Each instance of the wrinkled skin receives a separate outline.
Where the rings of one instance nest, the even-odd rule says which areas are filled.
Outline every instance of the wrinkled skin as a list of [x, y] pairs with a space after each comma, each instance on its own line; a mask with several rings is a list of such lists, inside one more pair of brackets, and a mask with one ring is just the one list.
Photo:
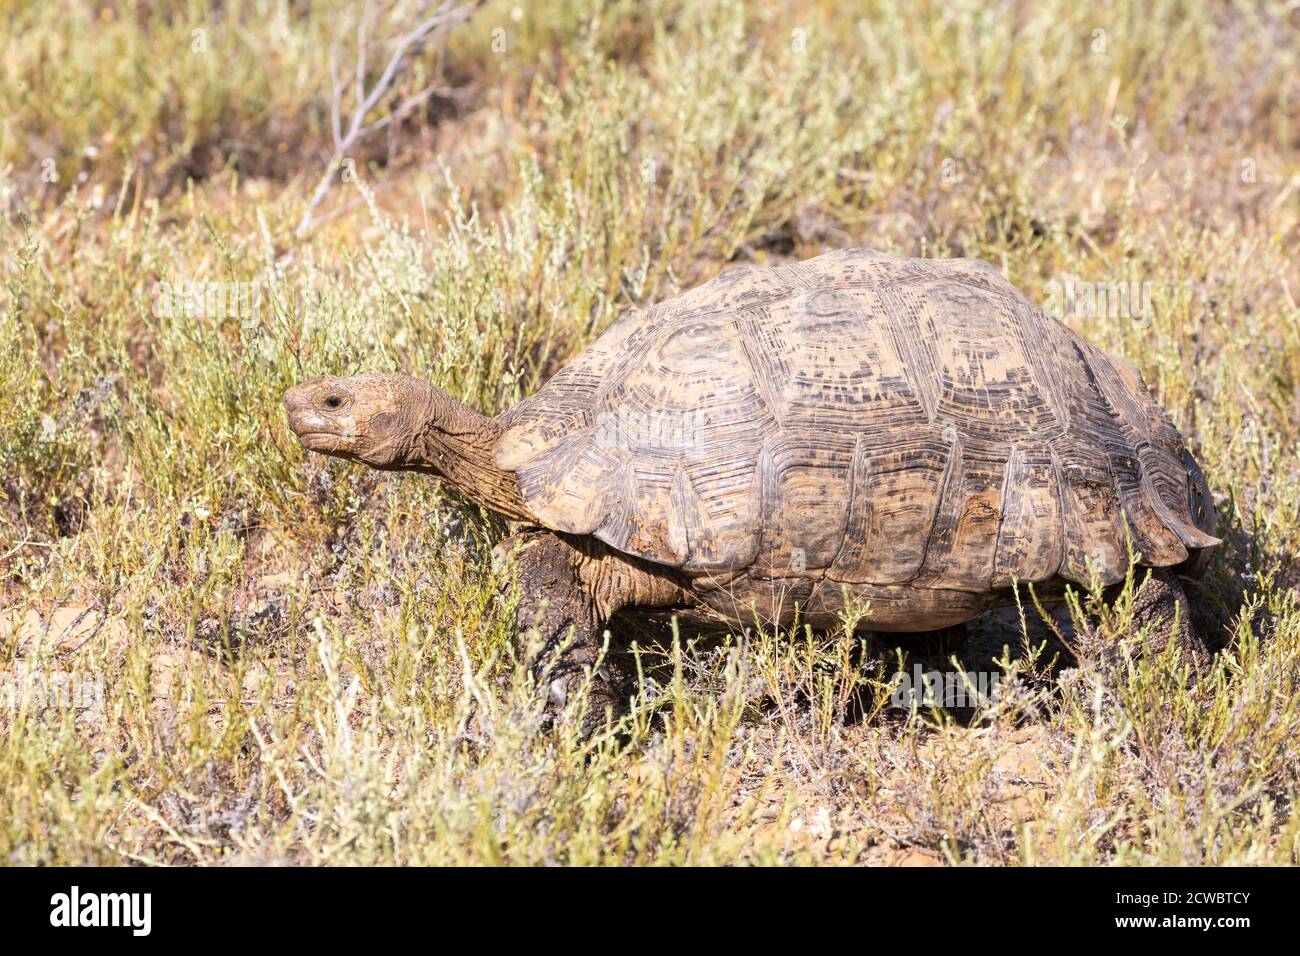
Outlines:
[[386, 470], [417, 466], [419, 450], [424, 435], [439, 418], [436, 391], [415, 380], [399, 376], [366, 375], [351, 378], [325, 377], [290, 388], [283, 397], [290, 426], [306, 449], [343, 458]]
[[513, 479], [495, 466], [492, 449], [500, 430], [495, 421], [476, 412], [426, 382], [404, 375], [362, 375], [350, 377], [322, 377], [293, 387], [283, 395], [289, 425], [306, 449], [354, 461], [382, 470], [411, 470], [435, 475], [448, 481], [456, 490], [490, 510], [516, 520], [530, 520]]

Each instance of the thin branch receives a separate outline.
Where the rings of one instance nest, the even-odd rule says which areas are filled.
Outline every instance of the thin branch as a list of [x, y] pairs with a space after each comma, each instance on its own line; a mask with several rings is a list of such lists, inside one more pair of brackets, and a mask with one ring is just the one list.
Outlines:
[[340, 107], [343, 90], [338, 77], [337, 50], [337, 41], [331, 43], [330, 58], [331, 88], [332, 92], [330, 105], [332, 134], [335, 150], [340, 150], [342, 143], [342, 135]]
[[370, 0], [366, 0], [358, 23], [357, 34], [357, 50], [355, 95], [358, 110], [361, 110], [365, 95], [364, 87], [366, 66], [367, 50], [366, 28], [371, 9]]
[[[379, 78], [369, 92], [365, 88], [368, 40], [366, 26], [370, 13], [370, 4], [367, 0], [357, 27], [358, 49], [353, 79], [339, 81], [336, 46], [331, 46], [331, 119], [334, 149], [295, 232], [301, 238], [311, 229], [315, 212], [327, 194], [337, 171], [349, 152], [364, 138], [395, 121], [399, 121], [440, 89], [434, 83], [409, 97], [386, 116], [367, 126], [365, 120], [395, 86], [413, 58], [445, 27], [465, 19], [482, 1], [471, 0], [453, 8], [453, 0], [444, 0], [432, 14], [398, 40]], [[349, 82], [355, 87], [356, 108], [351, 114], [345, 132], [342, 121], [342, 99]]]

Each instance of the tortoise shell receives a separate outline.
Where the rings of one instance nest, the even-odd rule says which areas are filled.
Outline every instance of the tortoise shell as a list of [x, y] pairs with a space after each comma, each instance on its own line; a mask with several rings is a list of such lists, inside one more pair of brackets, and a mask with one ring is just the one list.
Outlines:
[[1134, 366], [1094, 347], [1018, 293], [995, 268], [982, 261], [906, 259], [858, 248], [772, 269], [738, 268], [668, 302], [623, 315], [539, 391], [507, 413], [495, 453], [499, 467], [515, 473], [522, 498], [541, 526], [596, 537], [615, 549], [698, 576], [880, 586], [874, 594], [928, 590], [985, 593], [1020, 582], [1086, 581], [1091, 564], [1108, 584], [1123, 577], [1128, 565], [1127, 531], [1146, 566], [1175, 566], [1218, 543], [1204, 480], [1166, 412], [1155, 402]]

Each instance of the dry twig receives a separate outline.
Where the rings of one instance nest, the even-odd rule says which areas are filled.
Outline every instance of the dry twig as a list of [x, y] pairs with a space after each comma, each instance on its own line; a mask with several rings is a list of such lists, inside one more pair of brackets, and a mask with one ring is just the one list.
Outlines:
[[[443, 0], [433, 12], [395, 42], [387, 64], [375, 84], [367, 91], [365, 84], [369, 40], [367, 33], [371, 4], [366, 1], [357, 25], [357, 51], [354, 76], [340, 80], [337, 59], [337, 43], [331, 48], [331, 126], [334, 149], [296, 230], [300, 238], [311, 229], [315, 212], [327, 193], [336, 172], [354, 147], [371, 134], [391, 124], [399, 123], [432, 95], [442, 90], [432, 83], [406, 99], [380, 119], [368, 124], [366, 118], [397, 83], [415, 57], [441, 30], [465, 19], [482, 1], [476, 0], [454, 5], [454, 0]], [[343, 99], [349, 85], [353, 87], [356, 104], [345, 129], [343, 123]]]

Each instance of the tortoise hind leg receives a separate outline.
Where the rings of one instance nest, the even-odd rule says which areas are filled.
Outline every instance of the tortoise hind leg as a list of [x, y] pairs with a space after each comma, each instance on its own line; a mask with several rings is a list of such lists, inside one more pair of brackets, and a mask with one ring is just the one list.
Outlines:
[[1209, 664], [1211, 656], [1209, 647], [1191, 619], [1190, 606], [1182, 585], [1169, 569], [1150, 569], [1149, 576], [1140, 585], [1134, 600], [1134, 623], [1139, 628], [1148, 627], [1147, 650], [1160, 654], [1171, 640], [1177, 645], [1180, 653], [1198, 671], [1203, 671]]

